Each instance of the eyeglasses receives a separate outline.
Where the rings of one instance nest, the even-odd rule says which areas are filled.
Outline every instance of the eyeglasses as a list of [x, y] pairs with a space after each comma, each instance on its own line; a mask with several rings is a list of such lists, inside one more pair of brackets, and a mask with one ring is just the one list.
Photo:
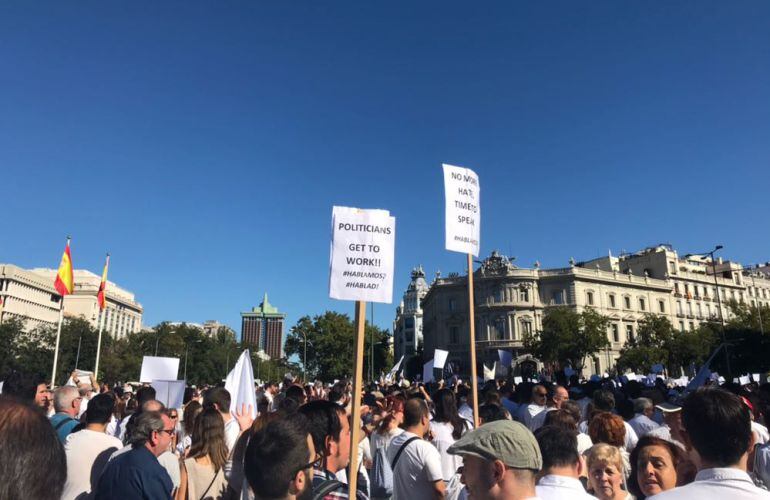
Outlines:
[[162, 429], [157, 431], [158, 432], [164, 432], [168, 434], [169, 436], [173, 436], [174, 432], [175, 434], [175, 429]]
[[320, 468], [324, 459], [324, 454], [316, 453], [315, 459], [311, 462], [303, 465], [295, 470], [295, 473], [299, 471], [304, 470], [311, 468], [318, 469]]
[[171, 419], [177, 419], [178, 417], [178, 415], [176, 414], [170, 414], [169, 417]]

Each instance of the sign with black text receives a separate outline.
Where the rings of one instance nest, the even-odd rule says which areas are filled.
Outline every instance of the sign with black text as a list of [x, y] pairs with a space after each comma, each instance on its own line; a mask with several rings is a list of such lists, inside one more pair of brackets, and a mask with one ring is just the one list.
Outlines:
[[362, 209], [333, 206], [329, 294], [333, 299], [386, 303], [392, 303], [395, 236], [395, 219], [385, 210]]
[[443, 164], [445, 187], [446, 227], [446, 241], [445, 245], [447, 250], [470, 254], [477, 257], [479, 253], [480, 243], [480, 186], [478, 177], [475, 172], [466, 168]]

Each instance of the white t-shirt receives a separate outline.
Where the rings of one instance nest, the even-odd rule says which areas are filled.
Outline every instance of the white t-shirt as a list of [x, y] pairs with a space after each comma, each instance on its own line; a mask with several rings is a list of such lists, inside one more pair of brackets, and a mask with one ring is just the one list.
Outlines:
[[384, 433], [381, 433], [377, 431], [372, 432], [370, 439], [371, 440], [370, 447], [373, 457], [377, 450], [384, 446], [387, 452], [387, 448], [393, 438], [400, 434], [404, 432], [402, 428], [396, 427]]
[[[447, 453], [447, 449], [456, 441], [452, 434], [454, 429], [451, 423], [431, 421], [430, 426], [432, 432], [434, 436], [431, 442], [436, 448], [440, 455], [444, 480], [449, 482], [456, 473], [458, 468], [462, 466], [463, 460], [460, 455], [454, 455]], [[463, 431], [463, 435], [470, 427], [466, 426]], [[463, 422], [466, 422], [463, 418]]]
[[64, 445], [67, 463], [67, 478], [62, 496], [63, 500], [74, 499], [80, 495], [90, 493], [92, 489], [91, 479], [98, 480], [112, 453], [123, 447], [121, 441], [114, 437], [101, 432], [84, 429], [68, 436]]
[[232, 451], [235, 445], [240, 434], [240, 428], [238, 422], [235, 418], [231, 418], [225, 425], [225, 433], [226, 443], [228, 451]]
[[[429, 499], [433, 497], [433, 483], [443, 479], [443, 474], [440, 455], [437, 449], [430, 443], [422, 439], [417, 439], [409, 444], [401, 454], [393, 473], [393, 500], [406, 500]], [[387, 458], [392, 463], [401, 446], [409, 439], [417, 436], [409, 432], [405, 432], [392, 439], [387, 451]]]

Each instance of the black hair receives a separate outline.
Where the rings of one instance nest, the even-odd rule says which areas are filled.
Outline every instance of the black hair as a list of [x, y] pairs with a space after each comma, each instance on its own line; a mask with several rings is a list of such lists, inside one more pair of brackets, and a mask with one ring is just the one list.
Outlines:
[[341, 382], [337, 382], [339, 383], [334, 384], [329, 391], [328, 398], [330, 402], [336, 403], [342, 401], [344, 397], [346, 388], [346, 384]]
[[752, 437], [750, 414], [749, 409], [738, 396], [717, 388], [705, 387], [692, 392], [684, 401], [682, 412], [682, 421], [691, 442], [701, 458], [713, 463], [712, 467], [730, 467], [736, 464], [748, 450]]
[[0, 499], [17, 499], [42, 500], [61, 497], [67, 475], [66, 457], [63, 446], [48, 419], [36, 409], [6, 396], [0, 396]]
[[285, 399], [292, 399], [296, 401], [297, 405], [301, 405], [307, 398], [304, 388], [298, 385], [293, 385], [288, 387], [285, 394]]
[[215, 387], [205, 392], [203, 396], [203, 401], [202, 405], [204, 409], [217, 407], [218, 411], [225, 413], [230, 411], [231, 399], [230, 393], [222, 387]]
[[311, 460], [307, 440], [307, 420], [302, 414], [294, 413], [278, 420], [272, 421], [252, 436], [245, 451], [244, 462], [244, 472], [247, 480], [253, 491], [258, 492], [260, 498], [283, 498], [287, 496], [290, 483], [298, 472]]
[[454, 394], [451, 390], [446, 388], [438, 391], [434, 394], [432, 398], [435, 410], [434, 421], [450, 423], [453, 427], [452, 436], [455, 440], [459, 439], [467, 428], [467, 422], [459, 415]]
[[594, 391], [593, 398], [593, 403], [595, 411], [612, 411], [615, 406], [615, 399], [614, 395], [611, 391], [605, 390]]
[[136, 398], [139, 406], [141, 407], [145, 402], [156, 399], [156, 390], [151, 386], [143, 386], [138, 389], [136, 393]]
[[429, 415], [429, 410], [427, 404], [424, 399], [416, 398], [411, 398], [404, 404], [404, 412], [403, 427], [406, 428], [415, 426], [420, 424], [421, 420], [425, 417]]
[[565, 467], [574, 466], [579, 460], [579, 455], [577, 447], [577, 436], [575, 432], [568, 430], [564, 428], [551, 425], [545, 425], [537, 430], [534, 434], [539, 446], [541, 452], [543, 464], [542, 469], [544, 472], [553, 467]]
[[496, 404], [487, 404], [479, 406], [479, 417], [484, 424], [499, 420], [504, 420], [508, 418], [505, 412], [502, 407]]
[[326, 437], [329, 436], [335, 442], [339, 441], [342, 428], [342, 419], [347, 417], [344, 409], [339, 405], [330, 401], [322, 400], [318, 400], [307, 403], [299, 408], [299, 413], [303, 414], [307, 419], [307, 428], [312, 437], [317, 452], [326, 454]]
[[85, 420], [87, 424], [103, 424], [109, 422], [114, 410], [115, 402], [114, 396], [110, 393], [103, 393], [95, 396], [89, 401], [85, 414]]
[[37, 374], [20, 372], [16, 370], [11, 370], [4, 379], [3, 390], [2, 394], [7, 397], [10, 396], [20, 401], [30, 403], [34, 402], [36, 395], [38, 386], [46, 382], [43, 377]]

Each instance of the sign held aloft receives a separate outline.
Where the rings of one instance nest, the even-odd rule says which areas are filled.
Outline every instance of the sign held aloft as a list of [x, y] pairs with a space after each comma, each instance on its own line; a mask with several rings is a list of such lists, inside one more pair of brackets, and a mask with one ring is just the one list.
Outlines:
[[467, 168], [443, 164], [445, 189], [446, 225], [446, 250], [469, 254], [478, 257], [480, 244], [480, 188], [479, 179], [476, 173]]
[[395, 236], [395, 218], [386, 210], [361, 209], [333, 206], [329, 293], [333, 299], [386, 303], [392, 303]]

